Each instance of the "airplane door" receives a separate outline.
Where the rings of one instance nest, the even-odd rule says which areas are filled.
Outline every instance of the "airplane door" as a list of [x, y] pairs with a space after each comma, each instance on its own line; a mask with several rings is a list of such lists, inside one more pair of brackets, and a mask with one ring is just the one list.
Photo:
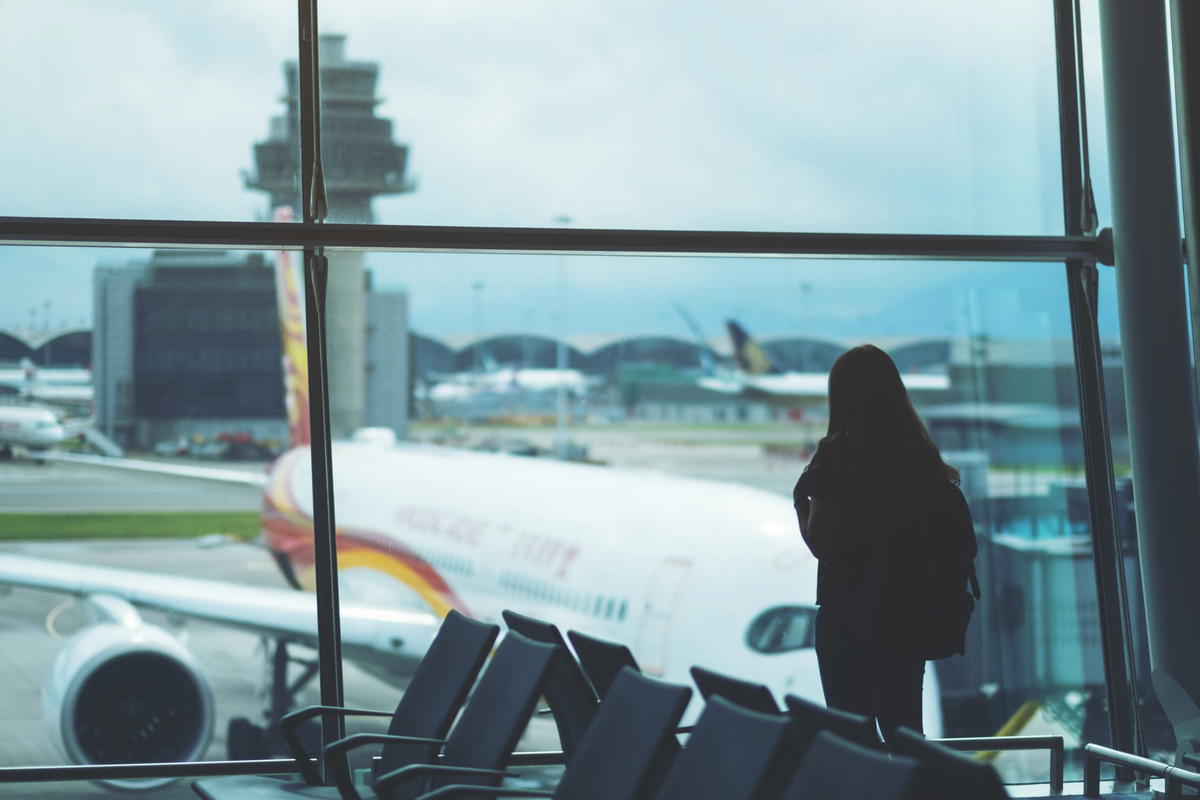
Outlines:
[[651, 579], [635, 644], [637, 657], [640, 665], [647, 674], [662, 675], [667, 668], [668, 642], [680, 592], [691, 568], [691, 562], [678, 559], [667, 559], [660, 564]]

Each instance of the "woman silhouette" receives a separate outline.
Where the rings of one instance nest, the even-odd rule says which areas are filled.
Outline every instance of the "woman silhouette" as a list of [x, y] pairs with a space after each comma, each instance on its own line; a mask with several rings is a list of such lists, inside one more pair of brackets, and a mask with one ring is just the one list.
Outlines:
[[914, 643], [914, 633], [922, 615], [917, 603], [926, 545], [922, 537], [921, 498], [940, 485], [958, 482], [958, 472], [946, 464], [913, 408], [895, 364], [884, 351], [869, 344], [847, 350], [835, 362], [828, 381], [829, 420], [827, 433], [792, 492], [802, 535], [819, 562], [815, 643], [826, 704], [876, 719], [885, 735], [898, 724], [922, 731], [921, 699], [925, 662]]

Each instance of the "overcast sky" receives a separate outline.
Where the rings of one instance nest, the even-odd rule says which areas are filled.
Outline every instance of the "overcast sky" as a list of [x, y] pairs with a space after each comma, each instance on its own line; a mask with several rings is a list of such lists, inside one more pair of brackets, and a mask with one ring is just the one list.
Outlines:
[[[375, 201], [375, 220], [386, 223], [545, 226], [566, 215], [574, 226], [881, 232], [1052, 234], [1062, 231], [1051, 12], [1042, 0], [981, 4], [963, 0], [860, 3], [766, 0], [697, 6], [689, 2], [546, 0], [326, 0], [321, 7], [323, 31], [347, 34], [347, 57], [380, 63], [378, 115], [393, 121], [395, 140], [408, 144], [416, 192]], [[295, 13], [289, 0], [213, 0], [187, 4], [152, 0], [0, 0], [0, 69], [8, 77], [0, 88], [0, 215], [249, 220], [267, 215], [265, 195], [244, 188], [240, 171], [252, 169], [252, 147], [282, 110], [283, 62], [295, 57]], [[683, 304], [711, 337], [731, 315], [762, 334], [797, 332], [845, 339], [902, 334], [1064, 335], [1069, 331], [1061, 267], [742, 260], [372, 255], [377, 286], [409, 290], [415, 327], [443, 335], [484, 330], [688, 333], [672, 304]], [[0, 248], [0, 328], [91, 320], [91, 268], [137, 258], [139, 251]], [[1099, 97], [1092, 91], [1093, 143], [1103, 145]], [[1093, 152], [1101, 206], [1107, 193], [1102, 151]], [[1088, 61], [1092, 89], [1099, 89], [1094, 46]], [[1115, 320], [1114, 304], [1104, 303], [1106, 327]]]

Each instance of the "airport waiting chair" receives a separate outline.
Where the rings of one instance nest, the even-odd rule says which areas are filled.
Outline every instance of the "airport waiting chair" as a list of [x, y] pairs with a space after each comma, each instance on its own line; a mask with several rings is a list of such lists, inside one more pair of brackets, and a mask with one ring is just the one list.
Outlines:
[[[782, 796], [781, 800], [893, 800], [926, 800], [918, 760], [898, 756], [892, 757], [873, 749], [856, 744], [828, 731], [822, 731], [817, 734]], [[957, 800], [977, 800], [972, 794], [960, 794]]]
[[598, 708], [597, 697], [579, 665], [570, 654], [566, 642], [557, 627], [550, 623], [505, 609], [501, 615], [511, 631], [515, 631], [533, 640], [561, 648], [565, 657], [558, 659], [552, 672], [547, 680], [544, 695], [556, 725], [565, 761], [569, 763]]
[[690, 670], [693, 679], [702, 697], [707, 699], [714, 695], [720, 696], [744, 708], [770, 714], [779, 714], [781, 710], [769, 688], [762, 684], [747, 681], [719, 673], [694, 665]]
[[861, 746], [878, 749], [882, 746], [874, 720], [861, 715], [822, 706], [790, 694], [784, 698], [788, 714], [794, 722], [799, 753], [802, 757], [819, 732], [828, 731]]
[[[299, 733], [302, 723], [324, 714], [348, 716], [387, 716], [391, 718], [386, 734], [356, 734], [355, 745], [383, 744], [379, 764], [388, 771], [412, 763], [431, 762], [459, 711], [499, 633], [499, 626], [475, 621], [452, 609], [445, 618], [412, 676], [394, 712], [315, 705], [294, 711], [281, 719], [281, 730], [305, 783], [296, 784], [265, 776], [231, 776], [205, 779], [195, 784], [197, 793], [212, 800], [248, 797], [281, 797], [296, 795], [307, 786], [310, 790], [302, 796], [358, 799], [344, 755], [326, 762], [327, 771], [337, 784], [337, 788], [321, 786], [322, 778], [311, 754], [305, 752]], [[417, 737], [402, 742], [397, 737]]]
[[775, 800], [794, 770], [796, 756], [791, 722], [787, 715], [760, 713], [743, 708], [719, 696], [713, 696], [708, 701], [686, 744], [671, 766], [654, 800]]
[[616, 677], [623, 668], [627, 667], [640, 672], [640, 668], [631, 651], [625, 645], [593, 637], [574, 630], [568, 630], [567, 635], [584, 673], [591, 684], [598, 698], [603, 701]]
[[924, 793], [922, 797], [931, 800], [959, 800], [964, 797], [973, 800], [1006, 800], [1009, 796], [999, 775], [991, 764], [965, 756], [928, 739], [914, 730], [902, 726], [894, 729], [887, 738], [888, 749], [894, 754], [914, 759], [921, 765]]
[[691, 689], [650, 678], [626, 667], [616, 678], [581, 741], [577, 752], [553, 790], [495, 787], [483, 795], [476, 786], [449, 786], [424, 796], [419, 800], [446, 800], [457, 797], [550, 797], [556, 800], [652, 800], [664, 774], [678, 750], [673, 732], [691, 697]]
[[[444, 744], [436, 763], [412, 764], [377, 775], [374, 784], [376, 795], [387, 800], [406, 800], [444, 786], [456, 784], [495, 786], [509, 773], [503, 769], [528, 723], [538, 699], [544, 692], [557, 660], [565, 655], [558, 646], [537, 642], [511, 630], [501, 641]], [[327, 746], [326, 751], [334, 751], [353, 736]]]

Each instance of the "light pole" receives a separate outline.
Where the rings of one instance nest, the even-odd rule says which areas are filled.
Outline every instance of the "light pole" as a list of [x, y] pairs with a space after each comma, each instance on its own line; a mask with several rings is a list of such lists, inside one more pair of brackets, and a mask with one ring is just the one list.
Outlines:
[[811, 282], [806, 281], [799, 284], [799, 289], [801, 297], [801, 312], [803, 320], [801, 329], [801, 333], [811, 337], [815, 335], [815, 326], [811, 326], [810, 315], [810, 297], [813, 287]]
[[[567, 459], [569, 449], [567, 425], [567, 389], [566, 385], [567, 351], [565, 339], [566, 335], [566, 274], [567, 256], [562, 254], [559, 258], [557, 274], [558, 329], [556, 339], [556, 369], [558, 378], [556, 388], [556, 454], [561, 459]], [[568, 227], [572, 221], [568, 215], [559, 215], [554, 218], [554, 222]]]
[[477, 279], [471, 286], [473, 293], [473, 311], [474, 345], [473, 369], [477, 383], [482, 372], [482, 355], [481, 351], [482, 321], [482, 292], [485, 284]]

